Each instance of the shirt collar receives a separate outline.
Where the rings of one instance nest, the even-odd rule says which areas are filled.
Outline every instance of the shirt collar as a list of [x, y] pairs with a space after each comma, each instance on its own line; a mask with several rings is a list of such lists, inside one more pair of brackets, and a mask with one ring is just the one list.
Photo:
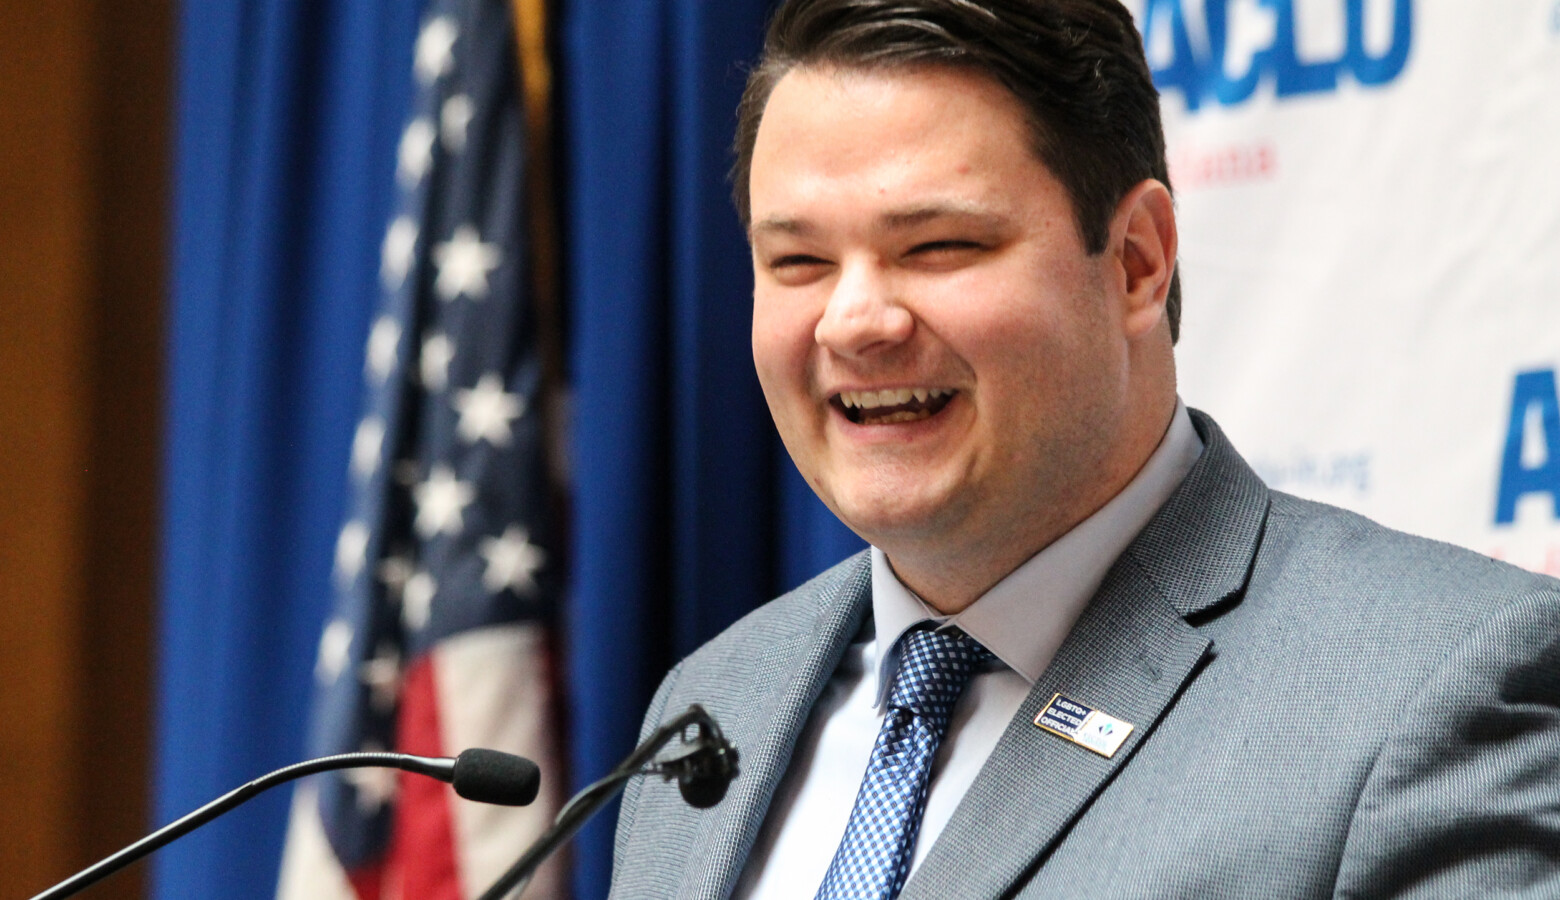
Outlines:
[[1018, 567], [958, 615], [941, 616], [899, 581], [882, 550], [871, 548], [873, 624], [876, 644], [877, 706], [885, 704], [897, 662], [897, 640], [906, 631], [929, 620], [943, 627], [959, 627], [1033, 685], [1103, 580], [1109, 568], [1175, 490], [1204, 449], [1184, 404], [1178, 401], [1171, 423], [1157, 448], [1131, 482], [1099, 510]]

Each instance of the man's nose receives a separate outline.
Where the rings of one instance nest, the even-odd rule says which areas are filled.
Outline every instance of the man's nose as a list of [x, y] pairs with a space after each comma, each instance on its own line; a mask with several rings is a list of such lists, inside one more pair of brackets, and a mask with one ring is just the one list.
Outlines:
[[915, 327], [914, 318], [896, 294], [894, 280], [872, 261], [858, 261], [843, 266], [822, 316], [815, 327], [815, 339], [818, 344], [846, 357], [868, 356], [897, 346], [909, 339]]

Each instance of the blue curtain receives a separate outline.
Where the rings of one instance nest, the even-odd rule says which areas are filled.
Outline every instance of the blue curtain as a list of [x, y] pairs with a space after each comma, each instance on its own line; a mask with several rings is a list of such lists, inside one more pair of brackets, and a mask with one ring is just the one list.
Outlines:
[[[564, 6], [561, 57], [567, 191], [565, 239], [572, 335], [575, 584], [569, 610], [573, 777], [578, 786], [601, 776], [632, 748], [643, 710], [660, 678], [672, 663], [757, 604], [863, 546], [814, 499], [779, 447], [754, 375], [750, 352], [751, 273], [747, 248], [729, 198], [729, 149], [745, 68], [758, 55], [769, 0], [597, 0]], [[576, 898], [604, 897], [609, 879], [612, 816], [603, 816], [581, 833], [576, 846]]]
[[[264, 772], [302, 757], [316, 643], [330, 602], [329, 575], [345, 497], [348, 446], [360, 403], [364, 342], [376, 295], [379, 243], [392, 199], [396, 142], [409, 95], [417, 0], [185, 0], [181, 12], [174, 246], [166, 458], [156, 818], [165, 822]], [[273, 897], [286, 811], [286, 792], [276, 792], [157, 854], [153, 879], [155, 898], [241, 899]]]

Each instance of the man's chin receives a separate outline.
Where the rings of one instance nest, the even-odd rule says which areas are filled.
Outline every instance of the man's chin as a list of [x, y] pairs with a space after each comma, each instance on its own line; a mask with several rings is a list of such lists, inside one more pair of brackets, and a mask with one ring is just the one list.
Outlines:
[[889, 495], [853, 495], [834, 507], [835, 513], [847, 526], [875, 546], [922, 540], [944, 529], [950, 510], [949, 498], [918, 493], [914, 495], [897, 493]]

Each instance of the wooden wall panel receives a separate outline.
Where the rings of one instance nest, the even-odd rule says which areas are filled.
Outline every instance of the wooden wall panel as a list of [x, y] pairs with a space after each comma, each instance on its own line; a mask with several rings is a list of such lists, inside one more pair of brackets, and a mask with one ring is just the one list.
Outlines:
[[[89, 688], [81, 706], [92, 726], [83, 742], [94, 758], [119, 746], [134, 748], [133, 765], [120, 767], [88, 763], [74, 821], [90, 859], [106, 855], [147, 830], [153, 704], [152, 657], [160, 487], [164, 314], [168, 252], [173, 35], [173, 0], [97, 0], [92, 5], [94, 54], [92, 119], [97, 135], [92, 174], [98, 187], [92, 238], [96, 264], [91, 296], [90, 345], [94, 360], [88, 450], [89, 543], [86, 582], [89, 617], [83, 630], [84, 678]], [[120, 897], [139, 896], [133, 877]], [[91, 732], [101, 728], [112, 740], [94, 740]]]
[[0, 600], [5, 611], [0, 636], [0, 776], [8, 802], [0, 806], [0, 894], [23, 897], [81, 853], [71, 822], [77, 797], [72, 777], [81, 770], [79, 657], [84, 590], [85, 484], [78, 474], [87, 466], [87, 294], [89, 290], [87, 140], [88, 57], [82, 3], [66, 1], [55, 4], [7, 4], [0, 26], [0, 386]]
[[[150, 658], [155, 582], [160, 371], [165, 260], [172, 17], [171, 1], [115, 3], [99, 0], [0, 1], [0, 798], [0, 897], [26, 897], [146, 830], [151, 703]], [[94, 897], [141, 897], [141, 877], [132, 871], [102, 885]]]

